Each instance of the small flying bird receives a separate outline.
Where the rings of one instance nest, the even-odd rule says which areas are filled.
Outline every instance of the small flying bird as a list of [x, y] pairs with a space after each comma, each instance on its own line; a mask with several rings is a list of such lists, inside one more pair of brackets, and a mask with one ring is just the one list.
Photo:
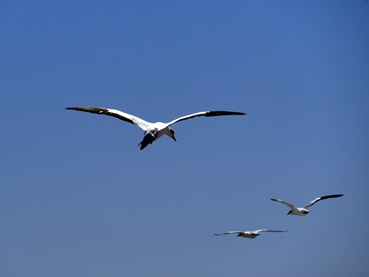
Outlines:
[[277, 199], [271, 198], [272, 201], [276, 201], [284, 204], [291, 208], [291, 209], [287, 214], [287, 215], [291, 214], [292, 215], [305, 216], [311, 211], [307, 209], [310, 207], [321, 200], [323, 200], [331, 198], [337, 198], [343, 196], [343, 194], [336, 194], [332, 195], [328, 195], [319, 197], [313, 200], [303, 207], [302, 208], [298, 208], [291, 204], [285, 201]]
[[170, 137], [175, 141], [176, 141], [174, 134], [175, 132], [170, 126], [178, 122], [192, 118], [204, 116], [207, 117], [221, 116], [230, 115], [245, 115], [247, 114], [242, 112], [222, 111], [208, 111], [200, 112], [180, 117], [167, 123], [158, 122], [152, 123], [146, 121], [133, 115], [128, 114], [118, 110], [106, 108], [96, 107], [67, 107], [66, 110], [73, 110], [105, 115], [112, 116], [124, 121], [134, 124], [144, 130], [144, 135], [143, 139], [138, 146], [142, 150], [147, 146], [152, 143], [158, 139], [163, 135], [166, 135]]
[[241, 237], [253, 239], [257, 237], [257, 235], [258, 237], [260, 232], [288, 232], [286, 231], [275, 230], [259, 229], [261, 230], [249, 231], [231, 231], [223, 233], [217, 234], [213, 234], [217, 236], [223, 235], [234, 234], [238, 234], [237, 237]]

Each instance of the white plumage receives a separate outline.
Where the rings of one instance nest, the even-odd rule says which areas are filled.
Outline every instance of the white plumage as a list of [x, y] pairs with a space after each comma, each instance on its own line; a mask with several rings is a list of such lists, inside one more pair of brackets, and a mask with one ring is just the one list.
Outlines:
[[133, 115], [128, 114], [118, 110], [106, 108], [94, 107], [68, 107], [67, 110], [73, 110], [105, 115], [112, 116], [122, 120], [136, 125], [145, 131], [143, 140], [139, 143], [140, 150], [144, 149], [147, 145], [151, 144], [158, 139], [163, 135], [167, 135], [176, 141], [174, 134], [175, 132], [170, 126], [178, 122], [192, 118], [204, 116], [207, 117], [219, 116], [232, 115], [243, 115], [247, 114], [242, 112], [222, 111], [209, 111], [199, 112], [192, 114], [180, 117], [167, 123], [158, 122], [152, 123], [146, 121]]
[[271, 198], [272, 201], [276, 201], [284, 204], [291, 208], [287, 215], [291, 214], [292, 215], [305, 216], [311, 211], [307, 209], [319, 201], [331, 198], [335, 198], [343, 196], [343, 194], [335, 194], [333, 195], [329, 195], [318, 197], [313, 200], [303, 207], [302, 208], [298, 208], [291, 204], [285, 201], [278, 199]]
[[286, 231], [274, 230], [262, 229], [258, 229], [260, 230], [250, 231], [230, 231], [223, 233], [217, 234], [213, 234], [217, 236], [223, 235], [234, 234], [238, 234], [237, 237], [241, 237], [253, 239], [257, 237], [257, 235], [258, 237], [260, 232], [288, 232]]

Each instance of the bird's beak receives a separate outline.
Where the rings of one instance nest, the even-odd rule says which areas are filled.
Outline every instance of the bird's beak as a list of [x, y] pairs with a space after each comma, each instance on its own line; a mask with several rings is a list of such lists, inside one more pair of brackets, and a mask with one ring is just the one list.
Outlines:
[[176, 141], [176, 139], [173, 133], [172, 139], [175, 141]]

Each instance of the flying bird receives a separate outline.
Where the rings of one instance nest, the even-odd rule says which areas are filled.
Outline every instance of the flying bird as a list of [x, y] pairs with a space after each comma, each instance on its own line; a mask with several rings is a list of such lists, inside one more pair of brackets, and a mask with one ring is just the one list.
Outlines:
[[333, 195], [329, 195], [323, 196], [316, 198], [303, 207], [302, 208], [298, 208], [291, 204], [285, 201], [277, 199], [271, 198], [272, 201], [276, 201], [284, 204], [291, 208], [291, 209], [287, 214], [287, 215], [291, 214], [292, 215], [305, 216], [311, 211], [307, 209], [309, 208], [313, 205], [321, 200], [323, 200], [331, 198], [337, 198], [343, 196], [343, 194], [335, 194]]
[[237, 237], [241, 237], [253, 239], [257, 237], [257, 235], [258, 237], [260, 232], [288, 232], [286, 231], [275, 230], [259, 229], [261, 230], [249, 231], [231, 231], [223, 233], [217, 234], [213, 234], [217, 236], [223, 235], [234, 234], [238, 234]]
[[96, 107], [67, 107], [66, 110], [73, 110], [86, 112], [105, 115], [112, 116], [124, 121], [134, 124], [144, 130], [144, 135], [143, 139], [138, 146], [142, 150], [147, 146], [152, 143], [158, 139], [163, 135], [166, 135], [170, 137], [175, 141], [176, 141], [174, 134], [175, 132], [170, 126], [178, 122], [193, 118], [202, 116], [209, 117], [231, 115], [243, 115], [247, 114], [242, 112], [222, 111], [209, 111], [199, 112], [192, 114], [180, 117], [167, 123], [158, 122], [152, 123], [146, 121], [133, 115], [128, 114], [118, 110], [106, 108]]

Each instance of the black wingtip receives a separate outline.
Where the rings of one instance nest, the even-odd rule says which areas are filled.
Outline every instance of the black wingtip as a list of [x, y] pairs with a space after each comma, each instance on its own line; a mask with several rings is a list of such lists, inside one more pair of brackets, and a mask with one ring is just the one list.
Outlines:
[[206, 116], [210, 117], [215, 116], [233, 115], [246, 115], [246, 113], [242, 112], [225, 111], [211, 111], [207, 112]]
[[321, 197], [322, 200], [332, 198], [337, 198], [342, 196], [345, 194], [336, 194], [332, 195], [328, 195]]
[[77, 110], [75, 111], [83, 110], [83, 108], [79, 107], [67, 107], [64, 109], [69, 110]]

